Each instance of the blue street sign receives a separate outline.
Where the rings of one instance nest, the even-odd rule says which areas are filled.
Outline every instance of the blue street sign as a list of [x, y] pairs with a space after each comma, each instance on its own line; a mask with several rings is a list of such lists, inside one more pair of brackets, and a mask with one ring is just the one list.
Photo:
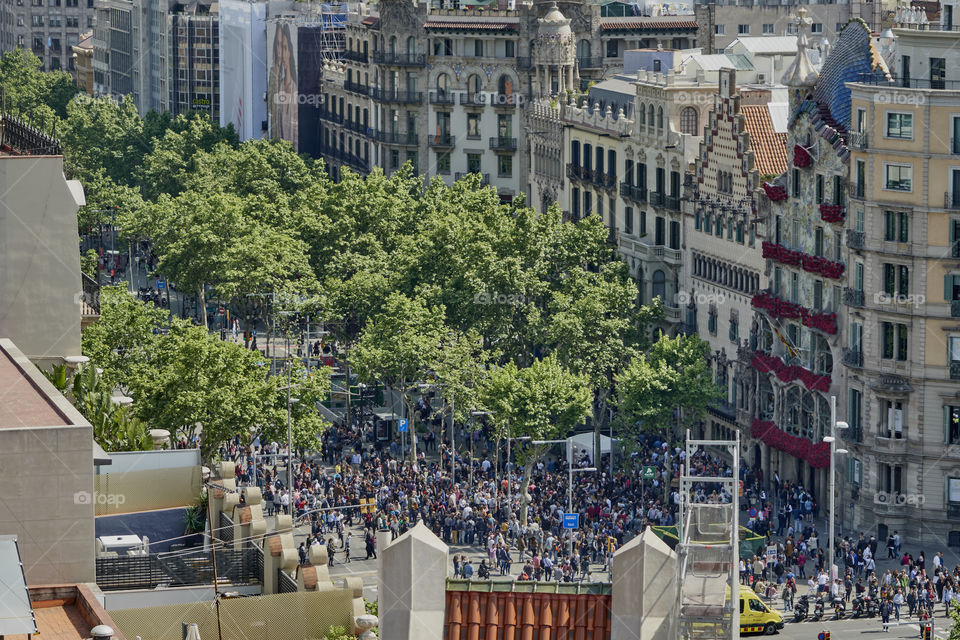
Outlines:
[[579, 528], [579, 513], [563, 513], [563, 529], [575, 529]]
[[407, 431], [407, 419], [400, 419], [398, 422], [398, 431], [402, 433], [408, 432]]
[[166, 284], [165, 280], [159, 279], [158, 279], [156, 283], [157, 288], [158, 290], [162, 290], [166, 288]]
[[756, 518], [757, 516], [757, 511], [755, 508], [751, 508], [750, 510], [749, 508], [748, 514], [750, 518]]

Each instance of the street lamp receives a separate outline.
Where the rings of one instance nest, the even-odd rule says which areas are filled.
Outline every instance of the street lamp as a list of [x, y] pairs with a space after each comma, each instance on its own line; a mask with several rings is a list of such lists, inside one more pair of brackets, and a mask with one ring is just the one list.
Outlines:
[[[538, 445], [566, 443], [567, 447], [568, 477], [568, 509], [567, 513], [573, 513], [572, 505], [573, 501], [572, 489], [573, 487], [573, 472], [594, 472], [598, 470], [594, 467], [574, 469], [573, 464], [573, 455], [572, 448], [573, 442], [571, 438], [559, 440], [534, 440], [531, 444]], [[571, 559], [573, 555], [573, 534], [571, 530], [568, 541], [568, 553]]]
[[848, 453], [846, 449], [837, 449], [836, 435], [838, 430], [848, 429], [848, 423], [836, 420], [836, 396], [831, 396], [830, 408], [831, 412], [831, 435], [823, 437], [823, 441], [829, 444], [830, 448], [829, 489], [829, 519], [828, 558], [830, 579], [834, 580], [838, 577], [834, 575], [835, 536], [835, 463], [836, 455]]

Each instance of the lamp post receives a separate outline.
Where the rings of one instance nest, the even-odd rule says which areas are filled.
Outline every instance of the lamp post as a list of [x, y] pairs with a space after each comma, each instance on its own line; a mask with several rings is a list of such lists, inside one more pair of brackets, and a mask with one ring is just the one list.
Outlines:
[[835, 463], [836, 455], [841, 455], [848, 452], [844, 449], [836, 449], [836, 430], [848, 428], [848, 423], [836, 421], [836, 397], [831, 395], [831, 435], [824, 437], [823, 441], [830, 445], [829, 487], [829, 508], [828, 559], [831, 584], [838, 577], [834, 575], [835, 537]]
[[[574, 472], [594, 472], [598, 470], [594, 467], [578, 469], [574, 469], [573, 464], [573, 453], [572, 448], [573, 442], [571, 438], [557, 440], [533, 440], [532, 444], [537, 445], [566, 443], [568, 468], [568, 508], [567, 513], [573, 513], [573, 476]], [[568, 540], [568, 553], [571, 559], [573, 555], [573, 534], [571, 530]]]

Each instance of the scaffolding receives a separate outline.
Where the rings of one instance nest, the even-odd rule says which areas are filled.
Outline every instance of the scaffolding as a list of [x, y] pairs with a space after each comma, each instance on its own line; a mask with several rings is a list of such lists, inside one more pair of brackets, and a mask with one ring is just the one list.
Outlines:
[[[694, 440], [687, 431], [686, 455], [681, 468], [678, 517], [677, 572], [677, 601], [679, 605], [674, 611], [674, 627], [676, 640], [734, 640], [739, 638], [739, 528], [738, 524], [740, 445], [738, 432], [735, 440]], [[725, 449], [732, 457], [732, 474], [728, 477], [712, 477], [692, 475], [691, 462], [699, 449], [707, 447]], [[695, 500], [694, 493], [698, 485], [719, 485], [730, 498], [729, 502], [712, 503]]]
[[312, 68], [323, 68], [323, 62], [335, 62], [340, 60], [345, 49], [345, 39], [348, 11], [348, 3], [328, 3], [306, 2], [295, 12], [284, 12], [269, 21], [284, 22], [300, 28], [307, 28], [309, 32], [300, 32], [311, 39], [310, 45], [300, 47], [300, 56], [308, 51], [314, 55], [319, 56], [319, 60], [301, 61], [310, 64]]

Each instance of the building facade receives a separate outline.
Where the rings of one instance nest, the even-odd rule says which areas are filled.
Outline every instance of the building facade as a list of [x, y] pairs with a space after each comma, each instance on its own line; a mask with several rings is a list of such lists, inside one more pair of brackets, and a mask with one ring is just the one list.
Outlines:
[[220, 0], [219, 5], [219, 65], [220, 125], [224, 127], [232, 123], [241, 141], [260, 138], [267, 133], [267, 102], [265, 98], [267, 90], [266, 2], [249, 2], [245, 0]]
[[201, 3], [196, 1], [185, 4], [177, 4], [167, 18], [170, 44], [169, 57], [170, 68], [169, 75], [170, 96], [169, 109], [173, 115], [191, 112], [207, 113], [215, 124], [220, 121], [220, 83], [219, 26], [218, 3]]
[[42, 60], [44, 70], [74, 70], [72, 52], [72, 47], [80, 42], [81, 34], [93, 27], [94, 19], [94, 0], [1, 0], [0, 5], [0, 53], [18, 48], [31, 51]]
[[855, 442], [848, 477], [851, 525], [875, 531], [880, 538], [895, 532], [929, 543], [960, 545], [960, 396], [960, 162], [960, 57], [955, 50], [954, 5], [944, 5], [940, 24], [930, 24], [926, 30], [895, 29], [894, 83], [890, 84], [867, 78], [851, 85], [851, 142], [849, 215], [846, 224], [847, 272], [845, 300], [849, 318], [844, 362], [848, 370], [849, 401], [848, 420], [860, 438]]

